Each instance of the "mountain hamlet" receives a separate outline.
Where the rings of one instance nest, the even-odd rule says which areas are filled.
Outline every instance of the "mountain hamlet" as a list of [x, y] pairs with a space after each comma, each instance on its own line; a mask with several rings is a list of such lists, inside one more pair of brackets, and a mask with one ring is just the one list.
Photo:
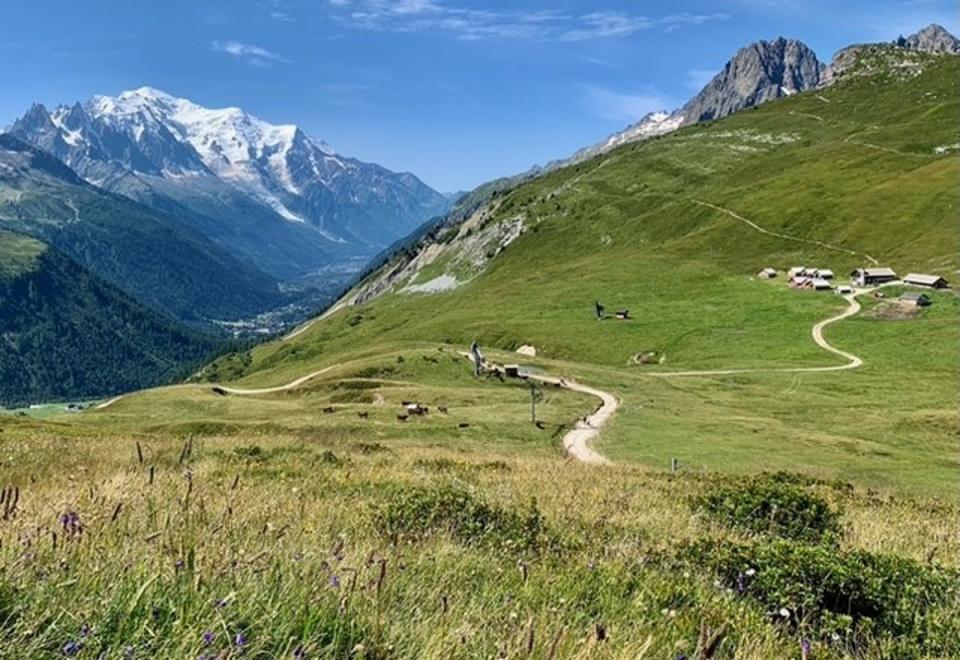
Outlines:
[[800, 41], [778, 38], [745, 46], [682, 108], [660, 111], [569, 157], [450, 196], [432, 190], [415, 177], [349, 158], [294, 126], [269, 124], [237, 108], [211, 109], [148, 87], [50, 109], [35, 104], [0, 137], [0, 658], [265, 658], [379, 660], [415, 658], [930, 660], [960, 657], [960, 555], [957, 441], [960, 304], [957, 211], [960, 205], [960, 40], [933, 25], [893, 42], [851, 45], [825, 63]]

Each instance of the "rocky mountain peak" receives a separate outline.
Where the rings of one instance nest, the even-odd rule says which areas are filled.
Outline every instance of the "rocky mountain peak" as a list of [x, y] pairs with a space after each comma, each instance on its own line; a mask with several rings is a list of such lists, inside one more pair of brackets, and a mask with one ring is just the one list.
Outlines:
[[44, 105], [40, 103], [33, 103], [27, 112], [13, 124], [12, 130], [20, 129], [32, 131], [46, 131], [55, 129], [50, 117], [50, 114]]
[[960, 54], [960, 40], [943, 27], [937, 24], [932, 24], [907, 37], [900, 37], [893, 43], [900, 47], [912, 50], [933, 53]]
[[759, 41], [741, 49], [698, 95], [691, 100], [681, 111], [685, 124], [720, 118], [746, 108], [758, 105], [767, 101], [817, 87], [824, 69], [823, 65], [809, 47], [797, 40], [779, 37], [771, 41]]

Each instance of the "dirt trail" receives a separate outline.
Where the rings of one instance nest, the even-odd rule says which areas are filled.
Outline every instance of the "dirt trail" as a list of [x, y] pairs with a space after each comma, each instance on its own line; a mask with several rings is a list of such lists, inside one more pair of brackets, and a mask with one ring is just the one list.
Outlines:
[[[580, 462], [595, 465], [607, 465], [612, 463], [605, 457], [590, 447], [590, 443], [599, 435], [601, 429], [617, 410], [620, 404], [619, 400], [612, 394], [586, 385], [549, 375], [530, 374], [526, 378], [542, 383], [561, 387], [565, 389], [590, 395], [601, 399], [601, 405], [590, 415], [578, 421], [573, 429], [567, 432], [563, 438], [563, 445], [568, 454]], [[503, 366], [484, 361], [484, 365], [487, 369], [503, 373]], [[461, 354], [472, 362], [474, 358], [468, 353]]]
[[858, 252], [813, 239], [807, 239], [784, 234], [768, 230], [731, 210], [708, 202], [692, 199], [692, 203], [702, 206], [724, 213], [746, 224], [756, 231], [768, 235], [787, 240], [820, 246], [832, 250], [855, 256], [860, 256], [864, 257], [875, 265], [879, 265], [878, 261], [868, 254]]
[[242, 396], [268, 394], [290, 390], [299, 387], [312, 379], [340, 366], [340, 364], [334, 364], [315, 371], [282, 385], [264, 388], [246, 389], [221, 386], [219, 388], [228, 393]]
[[827, 326], [856, 314], [861, 310], [861, 306], [856, 297], [876, 290], [876, 288], [858, 290], [851, 294], [842, 297], [848, 302], [848, 307], [842, 312], [817, 323], [812, 327], [811, 334], [816, 344], [825, 350], [848, 360], [847, 364], [824, 367], [747, 368], [737, 369], [702, 370], [650, 373], [645, 375], [658, 378], [731, 375], [753, 373], [815, 373], [841, 371], [859, 368], [863, 364], [863, 360], [857, 355], [838, 349], [827, 342], [823, 335], [823, 331]]
[[299, 327], [293, 330], [282, 338], [281, 341], [288, 341], [302, 334], [311, 328], [315, 323], [324, 319], [350, 304], [345, 300], [341, 301], [333, 305], [320, 315], [309, 320]]

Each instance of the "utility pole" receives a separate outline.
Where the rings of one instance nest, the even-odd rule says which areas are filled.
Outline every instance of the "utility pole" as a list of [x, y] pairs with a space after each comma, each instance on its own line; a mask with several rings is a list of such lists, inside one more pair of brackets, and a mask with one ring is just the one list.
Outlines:
[[535, 382], [532, 380], [529, 381], [530, 386], [531, 398], [531, 422], [536, 425], [536, 389]]

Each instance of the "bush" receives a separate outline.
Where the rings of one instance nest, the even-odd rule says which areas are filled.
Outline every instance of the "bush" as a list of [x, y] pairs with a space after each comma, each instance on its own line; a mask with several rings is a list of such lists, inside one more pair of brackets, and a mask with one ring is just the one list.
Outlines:
[[815, 542], [834, 539], [840, 535], [839, 513], [833, 510], [827, 502], [818, 496], [807, 491], [787, 474], [773, 474], [751, 478], [745, 483], [716, 485], [692, 499], [692, 507], [707, 517], [730, 527], [756, 533], [770, 534], [793, 540]]
[[689, 564], [706, 567], [719, 577], [722, 584], [745, 597], [756, 599], [775, 620], [809, 634], [841, 641], [854, 650], [867, 637], [894, 643], [900, 650], [896, 657], [903, 657], [907, 649], [920, 649], [937, 657], [960, 655], [960, 617], [957, 613], [960, 602], [960, 571], [934, 566], [926, 566], [909, 559], [860, 551], [843, 551], [827, 546], [817, 546], [785, 540], [774, 540], [747, 544], [705, 539], [682, 550], [681, 557]]
[[384, 506], [376, 512], [377, 528], [394, 543], [406, 540], [423, 540], [436, 535], [448, 534], [465, 545], [492, 546], [504, 549], [537, 552], [558, 547], [557, 541], [547, 528], [544, 518], [532, 501], [526, 511], [518, 512], [493, 505], [465, 490], [446, 485], [426, 488], [419, 487], [402, 489]]

